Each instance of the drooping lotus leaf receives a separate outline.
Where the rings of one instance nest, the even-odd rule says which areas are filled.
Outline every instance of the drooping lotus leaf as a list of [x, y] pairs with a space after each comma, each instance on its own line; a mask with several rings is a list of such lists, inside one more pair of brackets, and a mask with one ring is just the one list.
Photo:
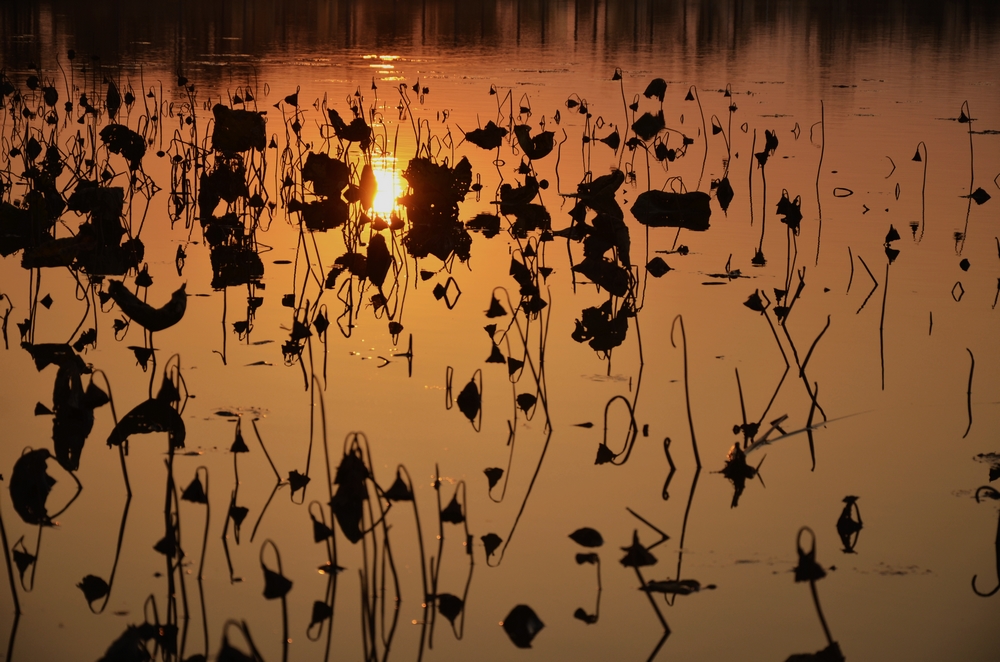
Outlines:
[[185, 424], [179, 413], [167, 402], [157, 399], [150, 399], [138, 405], [122, 418], [109, 435], [107, 442], [109, 446], [118, 446], [125, 442], [131, 435], [158, 432], [167, 432], [169, 436], [170, 447], [175, 449], [184, 447], [186, 432]]

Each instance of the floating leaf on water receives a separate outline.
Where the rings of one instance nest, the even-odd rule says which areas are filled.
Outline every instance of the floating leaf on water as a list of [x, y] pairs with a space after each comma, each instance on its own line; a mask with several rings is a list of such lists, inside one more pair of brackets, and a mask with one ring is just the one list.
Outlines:
[[266, 599], [270, 600], [284, 597], [292, 588], [292, 582], [282, 575], [277, 572], [271, 570], [265, 566], [262, 566], [264, 573], [265, 588], [263, 594]]
[[575, 557], [576, 563], [581, 565], [585, 563], [590, 564], [599, 564], [599, 558], [598, 554], [594, 553], [578, 553]]
[[[667, 595], [688, 595], [700, 591], [702, 587], [697, 580], [668, 580], [656, 581], [650, 580], [647, 584], [639, 589], [646, 592], [652, 592], [661, 593]], [[714, 585], [709, 585], [704, 588], [714, 588]]]
[[466, 519], [460, 504], [457, 499], [457, 494], [452, 496], [452, 498], [446, 507], [440, 512], [441, 521], [456, 524], [460, 524]]
[[34, 409], [34, 416], [47, 415], [51, 415], [54, 413], [50, 409], [41, 402], [37, 402]]
[[92, 603], [108, 595], [110, 588], [107, 582], [103, 579], [94, 575], [87, 575], [77, 585], [83, 592], [88, 603]]
[[710, 197], [707, 193], [698, 191], [686, 193], [676, 193], [657, 190], [651, 190], [640, 194], [631, 208], [631, 213], [641, 224], [652, 227], [672, 227], [683, 228], [694, 231], [704, 231], [708, 229], [711, 210], [709, 205]]
[[598, 140], [607, 145], [617, 152], [618, 149], [621, 143], [621, 138], [617, 128], [607, 136]]
[[576, 427], [580, 427], [588, 429], [593, 427], [593, 423], [591, 422], [585, 422], [583, 423], [575, 424]]
[[507, 363], [509, 376], [513, 376], [515, 374], [523, 367], [524, 363], [520, 360], [513, 357], [507, 357]]
[[328, 563], [318, 567], [318, 571], [322, 574], [333, 575], [338, 574], [344, 570], [345, 568]]
[[584, 527], [573, 532], [569, 536], [572, 540], [582, 546], [593, 548], [602, 546], [604, 542], [603, 538], [599, 532], [592, 528]]
[[184, 490], [181, 498], [184, 500], [195, 503], [207, 504], [208, 500], [202, 484], [197, 474], [189, 485]]
[[657, 564], [657, 559], [644, 547], [639, 542], [638, 535], [635, 530], [633, 533], [633, 541], [631, 546], [620, 548], [627, 553], [619, 562], [626, 567], [642, 567]]
[[963, 258], [960, 262], [959, 264], [960, 268], [964, 271], [968, 271], [969, 267], [970, 269], [971, 264], [968, 259]]
[[657, 256], [648, 262], [645, 269], [653, 276], [657, 278], [661, 277], [671, 270], [669, 266], [661, 257]]
[[450, 593], [441, 593], [437, 595], [438, 611], [453, 624], [456, 619], [461, 613], [464, 607], [462, 599]]
[[574, 613], [574, 618], [582, 621], [588, 624], [592, 624], [596, 623], [598, 619], [597, 615], [588, 614], [583, 608], [577, 608]]
[[491, 238], [499, 234], [500, 230], [500, 217], [494, 214], [480, 213], [472, 219], [466, 222], [466, 228], [472, 231], [481, 232], [484, 237]]
[[888, 244], [893, 241], [899, 240], [900, 236], [898, 232], [891, 223], [890, 228], [885, 238], [885, 243]]
[[470, 382], [465, 386], [456, 399], [459, 409], [470, 421], [474, 421], [479, 412], [481, 404], [481, 397], [474, 380], [470, 380]]
[[970, 196], [977, 204], [977, 205], [981, 205], [988, 201], [991, 197], [985, 190], [980, 187], [975, 190]]
[[488, 468], [483, 471], [486, 476], [488, 481], [488, 489], [491, 490], [496, 486], [504, 474], [504, 469], [494, 467], [492, 468]]
[[720, 204], [720, 206], [725, 213], [736, 195], [729, 180], [728, 177], [723, 177], [716, 186], [716, 197]]
[[521, 604], [514, 607], [503, 621], [501, 625], [514, 644], [520, 648], [530, 648], [532, 640], [545, 625], [529, 606]]
[[492, 339], [495, 334], [498, 326], [494, 323], [490, 324], [486, 325], [485, 324], [484, 329], [488, 334]]
[[892, 248], [887, 244], [885, 247], [885, 252], [889, 262], [889, 265], [893, 263], [900, 253], [900, 251]]

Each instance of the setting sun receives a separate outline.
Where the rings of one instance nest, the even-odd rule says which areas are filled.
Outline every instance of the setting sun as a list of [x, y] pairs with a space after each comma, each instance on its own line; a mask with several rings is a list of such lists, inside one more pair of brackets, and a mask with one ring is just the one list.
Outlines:
[[388, 216], [396, 206], [396, 200], [403, 192], [403, 183], [394, 167], [394, 160], [390, 157], [375, 157], [372, 162], [372, 166], [377, 184], [377, 190], [373, 201], [372, 212], [376, 214]]

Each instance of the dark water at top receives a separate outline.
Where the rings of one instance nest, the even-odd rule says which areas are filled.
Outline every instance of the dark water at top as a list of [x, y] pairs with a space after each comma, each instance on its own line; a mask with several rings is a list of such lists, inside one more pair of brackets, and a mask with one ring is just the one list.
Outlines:
[[1, 6], [0, 312], [3, 316], [0, 470], [5, 574], [0, 586], [0, 654], [15, 660], [639, 659], [995, 660], [1000, 653], [999, 438], [1000, 424], [1000, 216], [1000, 9], [990, 2], [189, 2], [135, 3], [12, 2]]

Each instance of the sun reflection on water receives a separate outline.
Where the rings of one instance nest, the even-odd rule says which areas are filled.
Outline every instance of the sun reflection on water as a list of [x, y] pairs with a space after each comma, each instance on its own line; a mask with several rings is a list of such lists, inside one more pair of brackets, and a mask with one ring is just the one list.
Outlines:
[[397, 198], [404, 193], [406, 184], [402, 180], [400, 173], [395, 169], [396, 161], [390, 154], [385, 156], [377, 156], [372, 159], [372, 166], [377, 184], [377, 191], [373, 201], [372, 212], [379, 215], [389, 216], [395, 208]]

